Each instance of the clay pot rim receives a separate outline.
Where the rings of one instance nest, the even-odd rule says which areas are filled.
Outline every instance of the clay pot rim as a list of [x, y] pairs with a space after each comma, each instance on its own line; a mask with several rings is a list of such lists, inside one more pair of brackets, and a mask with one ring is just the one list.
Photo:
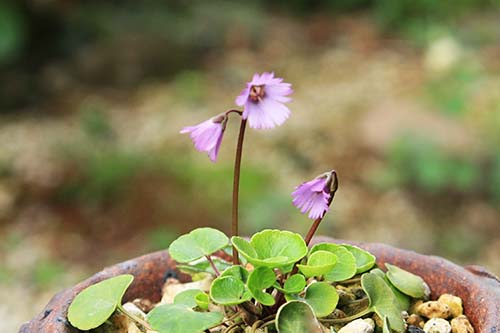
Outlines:
[[[468, 266], [462, 267], [452, 262], [437, 256], [419, 254], [413, 251], [401, 249], [381, 243], [370, 243], [342, 240], [319, 236], [314, 238], [312, 244], [320, 242], [339, 243], [345, 243], [358, 246], [372, 252], [377, 258], [377, 263], [381, 268], [385, 262], [389, 262], [421, 276], [430, 285], [433, 299], [444, 293], [452, 293], [464, 299], [464, 310], [478, 333], [500, 333], [500, 280], [495, 276], [480, 266]], [[190, 277], [176, 270], [176, 263], [168, 255], [167, 250], [151, 253], [108, 267], [74, 286], [58, 293], [54, 296], [41, 313], [20, 328], [20, 333], [36, 332], [53, 333], [69, 333], [80, 332], [69, 325], [66, 318], [67, 309], [75, 296], [86, 287], [113, 276], [126, 273], [134, 275], [135, 279], [123, 298], [124, 302], [140, 297], [158, 301], [161, 294], [161, 288], [166, 276], [173, 274], [177, 275], [181, 281], [188, 281]]]

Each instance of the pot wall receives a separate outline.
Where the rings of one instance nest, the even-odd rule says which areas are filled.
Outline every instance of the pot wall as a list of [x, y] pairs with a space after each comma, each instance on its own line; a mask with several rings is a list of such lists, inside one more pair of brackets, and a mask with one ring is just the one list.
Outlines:
[[[382, 267], [386, 261], [423, 277], [430, 287], [433, 299], [444, 293], [451, 293], [462, 298], [464, 305], [464, 311], [475, 328], [475, 333], [500, 333], [500, 280], [479, 266], [461, 267], [440, 257], [423, 255], [410, 251], [395, 248], [384, 244], [372, 243], [361, 243], [338, 240], [326, 237], [315, 237], [312, 243], [323, 242], [348, 243], [359, 246], [373, 253], [377, 258], [377, 264]], [[177, 271], [175, 262], [169, 257], [167, 251], [159, 251], [109, 267], [73, 287], [56, 294], [40, 314], [20, 328], [20, 333], [75, 333], [79, 331], [71, 327], [66, 318], [67, 310], [74, 297], [82, 290], [91, 285], [107, 278], [121, 274], [133, 274], [135, 279], [123, 298], [125, 302], [141, 297], [150, 299], [155, 302], [160, 300], [162, 285], [167, 277], [175, 276], [182, 281], [188, 281], [190, 277]]]

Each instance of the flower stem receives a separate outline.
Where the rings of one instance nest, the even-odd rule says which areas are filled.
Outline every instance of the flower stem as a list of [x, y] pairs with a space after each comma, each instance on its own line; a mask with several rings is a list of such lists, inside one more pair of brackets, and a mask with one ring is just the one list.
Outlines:
[[[323, 216], [316, 219], [309, 230], [305, 238], [304, 238], [306, 245], [309, 245], [320, 224], [323, 219], [325, 214]], [[336, 192], [338, 188], [338, 179], [336, 171], [332, 171], [332, 177], [330, 188], [331, 186], [330, 196], [328, 200], [328, 206], [330, 206], [334, 198]]]
[[150, 331], [152, 330], [152, 327], [144, 320], [132, 314], [126, 310], [125, 310], [121, 304], [118, 304], [117, 306], [118, 310], [135, 322], [137, 323], [147, 330]]
[[216, 275], [216, 276], [220, 276], [220, 273], [212, 259], [210, 255], [206, 255], [208, 256], [205, 256], [208, 261], [210, 264]]
[[[243, 143], [247, 120], [242, 118], [239, 133], [236, 151], [234, 170], [233, 186], [232, 207], [232, 219], [231, 236], [238, 236], [238, 214], [239, 192], [240, 174], [242, 153]], [[238, 266], [239, 262], [238, 253], [235, 247], [233, 245], [233, 264]]]

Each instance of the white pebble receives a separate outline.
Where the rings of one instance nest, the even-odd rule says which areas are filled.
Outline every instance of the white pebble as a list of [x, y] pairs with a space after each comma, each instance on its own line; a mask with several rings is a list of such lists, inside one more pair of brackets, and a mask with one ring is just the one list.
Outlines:
[[441, 318], [433, 318], [428, 321], [424, 324], [423, 330], [427, 333], [450, 333], [451, 331], [451, 327], [450, 323], [446, 320]]
[[351, 322], [346, 325], [339, 330], [338, 333], [373, 333], [374, 329], [374, 324], [373, 320], [368, 318], [369, 319], [358, 319]]

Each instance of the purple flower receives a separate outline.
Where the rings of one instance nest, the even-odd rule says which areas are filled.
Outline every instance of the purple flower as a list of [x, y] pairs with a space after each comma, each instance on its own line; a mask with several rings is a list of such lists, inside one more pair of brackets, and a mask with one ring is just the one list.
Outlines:
[[185, 127], [179, 133], [189, 133], [196, 149], [201, 152], [206, 151], [211, 161], [216, 162], [217, 157], [222, 140], [227, 121], [227, 117], [224, 113], [220, 115], [212, 118], [197, 125]]
[[323, 175], [304, 183], [296, 187], [295, 191], [292, 193], [293, 203], [297, 208], [299, 208], [302, 214], [309, 211], [308, 217], [314, 220], [324, 216], [325, 212], [327, 212], [329, 208], [329, 201], [330, 195], [328, 183], [329, 181], [329, 176]]
[[236, 104], [245, 108], [242, 115], [243, 119], [248, 119], [249, 126], [256, 129], [269, 129], [283, 124], [290, 114], [290, 110], [283, 104], [291, 101], [291, 98], [288, 97], [293, 91], [290, 83], [283, 83], [283, 78], [275, 78], [273, 73], [264, 72], [260, 75], [256, 73], [253, 77], [251, 82], [248, 82], [246, 87], [236, 99]]

